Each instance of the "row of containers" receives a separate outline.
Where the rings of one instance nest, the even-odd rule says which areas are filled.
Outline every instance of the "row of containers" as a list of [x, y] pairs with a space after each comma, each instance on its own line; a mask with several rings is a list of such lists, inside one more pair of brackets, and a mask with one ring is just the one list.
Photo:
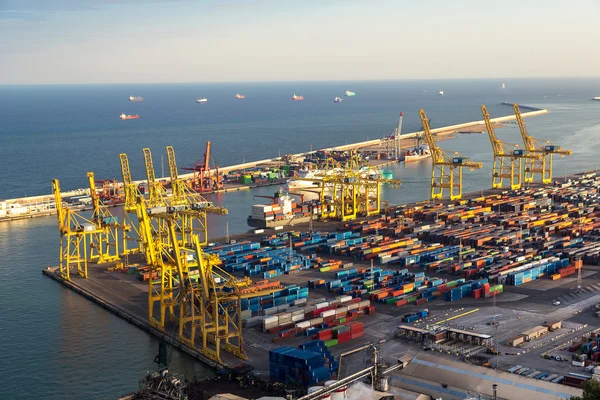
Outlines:
[[303, 336], [326, 341], [327, 346], [331, 347], [344, 342], [361, 337], [364, 333], [364, 324], [358, 320], [365, 316], [374, 314], [375, 308], [370, 301], [348, 296], [340, 296], [329, 300], [321, 299], [311, 300], [305, 307], [291, 307], [282, 312], [248, 319], [244, 322], [246, 327], [260, 326], [263, 332], [276, 335], [272, 340], [275, 344], [285, 340]]
[[503, 292], [503, 284], [490, 285], [488, 279], [468, 280], [461, 278], [451, 281], [434, 277], [430, 278], [424, 275], [424, 272], [412, 272], [407, 269], [394, 271], [382, 269], [377, 267], [360, 269], [354, 268], [344, 271], [337, 272], [335, 279], [328, 280], [322, 279], [309, 280], [308, 284], [309, 288], [316, 288], [325, 287], [331, 292], [358, 296], [366, 294], [370, 296], [370, 300], [386, 304], [392, 304], [398, 307], [409, 304], [421, 305], [436, 299], [443, 299], [447, 301], [456, 301], [465, 297], [482, 298], [495, 296]]

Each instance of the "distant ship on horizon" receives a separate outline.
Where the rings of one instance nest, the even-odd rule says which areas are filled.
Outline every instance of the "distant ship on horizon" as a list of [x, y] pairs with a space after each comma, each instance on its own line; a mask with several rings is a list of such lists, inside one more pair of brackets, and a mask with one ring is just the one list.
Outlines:
[[506, 88], [505, 84], [503, 83], [502, 82], [501, 88], [504, 89]]
[[122, 120], [137, 119], [141, 118], [138, 116], [140, 115], [128, 115], [124, 113], [123, 113], [118, 117]]
[[334, 100], [335, 103], [339, 103], [343, 102], [343, 99], [340, 97], [335, 97]]
[[293, 94], [292, 99], [293, 100], [295, 101], [304, 100], [304, 96], [302, 95], [299, 96], [295, 94]]
[[440, 96], [443, 96], [444, 95], [444, 91], [442, 90], [441, 90], [438, 92]]
[[206, 103], [208, 101], [207, 98], [204, 97], [199, 99], [195, 102], [200, 103]]
[[144, 98], [140, 96], [131, 96], [130, 94], [129, 99], [129, 101], [132, 102], [140, 102], [144, 101]]
[[244, 99], [245, 97], [245, 95], [237, 93], [234, 97], [237, 99]]
[[351, 97], [356, 95], [355, 92], [349, 91], [348, 90], [345, 92], [345, 96]]

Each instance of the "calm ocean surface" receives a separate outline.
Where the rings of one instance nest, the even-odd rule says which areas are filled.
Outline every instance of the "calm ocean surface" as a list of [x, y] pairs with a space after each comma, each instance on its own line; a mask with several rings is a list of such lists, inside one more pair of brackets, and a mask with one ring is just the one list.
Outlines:
[[[589, 99], [600, 94], [600, 79], [515, 80], [483, 80], [203, 84], [36, 86], [0, 86], [0, 199], [50, 193], [50, 179], [59, 177], [63, 190], [86, 187], [86, 171], [94, 171], [98, 179], [120, 177], [118, 153], [127, 152], [134, 179], [144, 178], [141, 148], [151, 147], [157, 175], [161, 175], [161, 157], [167, 144], [175, 147], [179, 167], [190, 166], [203, 156], [205, 141], [211, 140], [215, 164], [222, 166], [303, 151], [371, 139], [390, 134], [395, 127], [399, 110], [404, 112], [404, 133], [421, 129], [417, 110], [424, 107], [434, 127], [481, 119], [480, 104], [486, 104], [492, 117], [512, 114], [511, 107], [499, 105], [505, 101], [545, 108], [551, 113], [525, 120], [530, 134], [573, 149], [573, 157], [555, 160], [555, 176], [600, 166], [600, 103]], [[0, 366], [0, 399], [109, 399], [136, 388], [139, 377], [152, 368], [158, 342], [146, 334], [41, 275], [41, 269], [58, 261], [58, 236], [55, 216], [0, 224], [0, 280], [3, 286], [0, 299], [0, 353], [5, 357]], [[210, 217], [211, 236], [223, 236], [226, 220], [232, 233], [247, 230], [245, 222], [251, 204], [263, 201], [253, 195], [273, 193], [274, 188], [206, 196], [229, 209], [228, 217]], [[462, 135], [441, 144], [445, 149], [460, 152], [484, 163], [484, 169], [465, 173], [465, 191], [479, 190], [490, 186], [491, 152], [487, 135]], [[404, 167], [403, 163], [391, 168], [403, 184], [400, 190], [385, 189], [384, 197], [394, 204], [428, 198], [429, 160]], [[187, 377], [207, 375], [208, 371], [184, 355], [174, 351], [172, 369]], [[517, 125], [509, 125], [496, 131], [505, 142], [522, 143]], [[348, 89], [358, 94], [338, 105], [332, 101]], [[119, 121], [121, 112], [141, 115], [139, 120]], [[144, 96], [143, 103], [129, 103], [129, 95]], [[305, 95], [305, 101], [294, 102], [290, 99], [293, 93]], [[247, 95], [243, 101], [232, 98], [237, 92]], [[209, 98], [206, 104], [194, 103], [200, 96]]]

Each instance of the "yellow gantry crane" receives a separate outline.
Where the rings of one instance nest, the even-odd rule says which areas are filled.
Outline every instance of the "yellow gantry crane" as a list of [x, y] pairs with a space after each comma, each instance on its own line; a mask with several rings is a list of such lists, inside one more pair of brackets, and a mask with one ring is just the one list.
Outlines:
[[[492, 173], [492, 188], [509, 188], [513, 190], [521, 189], [523, 182], [523, 159], [532, 159], [539, 158], [539, 155], [530, 154], [523, 150], [516, 145], [505, 143], [497, 138], [486, 107], [482, 104], [481, 109], [490, 141], [492, 146], [494, 158]], [[509, 183], [508, 187], [503, 183], [506, 178]]]
[[528, 153], [542, 156], [538, 158], [530, 158], [526, 160], [524, 171], [524, 182], [530, 183], [533, 182], [536, 174], [540, 174], [540, 181], [545, 184], [552, 183], [552, 170], [553, 154], [559, 154], [561, 157], [572, 154], [572, 150], [564, 150], [548, 141], [544, 142], [529, 135], [527, 131], [518, 105], [514, 103], [513, 108], [525, 147], [525, 149]]
[[212, 202], [207, 201], [202, 195], [190, 189], [189, 182], [179, 178], [174, 149], [171, 145], [166, 148], [172, 192], [169, 211], [176, 211], [180, 214], [181, 221], [179, 228], [182, 244], [192, 244], [191, 238], [193, 234], [199, 235], [200, 245], [205, 246], [208, 242], [207, 213], [222, 215], [226, 215], [228, 212], [227, 208], [215, 206]]
[[119, 242], [121, 242], [123, 247], [123, 254], [127, 253], [127, 234], [129, 230], [129, 226], [125, 223], [121, 224], [118, 221], [102, 203], [96, 190], [95, 178], [93, 172], [88, 172], [87, 174], [91, 198], [93, 207], [91, 220], [97, 229], [102, 229], [105, 233], [92, 236], [93, 240], [90, 244], [91, 249], [90, 260], [100, 263], [119, 261], [121, 257], [121, 253], [119, 250]]
[[399, 180], [384, 178], [376, 168], [370, 167], [361, 167], [361, 162], [356, 156], [352, 156], [343, 166], [332, 160], [326, 160], [323, 169], [312, 178], [293, 178], [295, 179], [319, 184], [319, 199], [321, 203], [321, 219], [336, 219], [344, 221], [352, 220], [359, 216], [369, 216], [381, 214], [381, 190], [382, 184], [388, 184], [395, 188], [399, 187], [401, 183]]
[[449, 155], [440, 148], [435, 141], [431, 132], [428, 119], [424, 110], [420, 108], [419, 112], [425, 138], [430, 150], [432, 161], [431, 194], [431, 199], [441, 199], [444, 195], [444, 189], [448, 189], [450, 201], [462, 198], [462, 175], [463, 167], [467, 167], [471, 170], [482, 168], [482, 163], [472, 161], [466, 157], [456, 152], [453, 157]]
[[166, 222], [173, 247], [167, 247], [164, 241], [154, 236], [154, 231], [151, 220], [158, 216], [149, 214], [143, 198], [139, 197], [137, 203], [137, 213], [147, 261], [152, 271], [149, 281], [149, 292], [148, 303], [150, 324], [155, 327], [164, 331], [167, 321], [172, 320], [178, 324], [179, 340], [213, 360], [222, 364], [221, 349], [243, 359], [247, 359], [243, 342], [241, 311], [241, 299], [267, 295], [283, 289], [283, 287], [272, 287], [268, 289], [252, 290], [252, 282], [248, 277], [237, 279], [219, 267], [220, 261], [217, 255], [202, 252], [201, 245], [197, 235], [193, 235], [191, 245], [187, 246], [180, 246], [177, 231], [177, 215], [167, 212], [160, 216]]
[[85, 218], [68, 207], [64, 206], [62, 201], [59, 180], [53, 178], [52, 186], [57, 214], [60, 240], [59, 270], [62, 277], [70, 282], [71, 278], [71, 268], [75, 267], [78, 274], [84, 278], [88, 278], [88, 261], [90, 257], [90, 244], [98, 242], [95, 236], [105, 234], [104, 230], [96, 226], [93, 221]]

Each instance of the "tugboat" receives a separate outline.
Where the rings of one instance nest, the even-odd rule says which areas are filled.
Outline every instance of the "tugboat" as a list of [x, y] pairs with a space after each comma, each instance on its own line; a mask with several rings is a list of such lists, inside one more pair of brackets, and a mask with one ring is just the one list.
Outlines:
[[207, 98], [203, 97], [205, 98], [201, 98], [196, 101], [198, 103], [206, 103], [208, 101]]
[[245, 95], [237, 93], [234, 97], [237, 99], [244, 99], [245, 97]]
[[334, 103], [339, 103], [343, 102], [343, 99], [340, 97], [335, 97], [334, 99]]
[[293, 93], [292, 100], [296, 101], [303, 100], [304, 100], [304, 96], [302, 95], [298, 96], [294, 94]]
[[124, 113], [123, 113], [118, 117], [122, 120], [137, 119], [141, 118], [140, 117], [140, 116], [136, 114], [137, 115], [127, 115]]

